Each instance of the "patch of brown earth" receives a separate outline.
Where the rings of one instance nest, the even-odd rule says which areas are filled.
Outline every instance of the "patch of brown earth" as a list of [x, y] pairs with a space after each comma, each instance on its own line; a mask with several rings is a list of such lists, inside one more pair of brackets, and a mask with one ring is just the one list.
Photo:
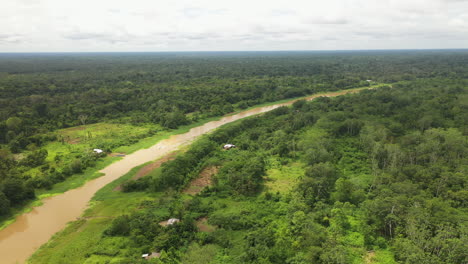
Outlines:
[[20, 154], [13, 154], [13, 159], [16, 161], [20, 161], [26, 157], [27, 156], [23, 153], [18, 153]]
[[145, 259], [150, 260], [148, 259], [159, 258], [161, 254], [162, 253], [157, 252], [153, 252]]
[[168, 225], [168, 221], [167, 220], [165, 221], [159, 222], [159, 225], [164, 226], [164, 227]]
[[[164, 163], [171, 160], [175, 159], [175, 158], [179, 151], [175, 151], [159, 159], [154, 162], [147, 165], [140, 169], [131, 180], [136, 180], [143, 177], [147, 175], [152, 171], [158, 168]], [[121, 191], [122, 189], [121, 184], [114, 189], [114, 191]]]
[[204, 232], [211, 232], [215, 231], [216, 227], [208, 224], [208, 218], [206, 217], [204, 217], [197, 220], [196, 225], [198, 227], [199, 231]]
[[192, 181], [188, 187], [182, 193], [194, 195], [200, 193], [206, 186], [210, 186], [212, 183], [212, 176], [219, 172], [219, 167], [214, 166], [210, 166], [205, 168], [200, 172], [199, 177], [193, 180]]
[[140, 169], [132, 179], [135, 180], [136, 180], [143, 177], [147, 175], [152, 171], [158, 168], [164, 163], [168, 161], [173, 160], [175, 159], [178, 152], [176, 151], [177, 152], [173, 152], [165, 156], [160, 159], [156, 160], [155, 162], [151, 163]]

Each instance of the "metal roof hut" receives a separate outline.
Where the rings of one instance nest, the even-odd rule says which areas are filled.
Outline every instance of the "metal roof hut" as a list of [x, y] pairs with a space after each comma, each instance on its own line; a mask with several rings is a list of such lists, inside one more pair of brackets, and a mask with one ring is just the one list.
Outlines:
[[176, 218], [172, 218], [168, 220], [167, 225], [172, 225], [176, 223], [180, 222], [180, 220]]
[[223, 147], [223, 149], [228, 150], [232, 148], [236, 148], [236, 145], [232, 144], [225, 144]]

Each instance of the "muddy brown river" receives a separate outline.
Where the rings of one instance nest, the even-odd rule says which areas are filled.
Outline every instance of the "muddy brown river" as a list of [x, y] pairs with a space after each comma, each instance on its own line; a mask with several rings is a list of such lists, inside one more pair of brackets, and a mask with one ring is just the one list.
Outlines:
[[[232, 115], [224, 117], [217, 121], [213, 121], [192, 129], [186, 133], [174, 135], [167, 139], [161, 141], [149, 148], [137, 151], [110, 165], [101, 171], [104, 175], [88, 182], [81, 187], [71, 190], [59, 195], [43, 199], [43, 205], [34, 208], [29, 212], [17, 217], [16, 221], [4, 229], [0, 231], [0, 264], [20, 263], [24, 263], [40, 246], [48, 241], [52, 235], [64, 228], [68, 222], [75, 220], [83, 213], [92, 197], [98, 190], [127, 173], [132, 168], [139, 165], [159, 158], [177, 149], [181, 146], [189, 144], [196, 138], [213, 130], [225, 124], [250, 116], [270, 111], [281, 106], [289, 105], [297, 100], [292, 100], [288, 102], [264, 107], [259, 107]], [[335, 92], [319, 95], [314, 95], [306, 98], [308, 101], [321, 96], [328, 96], [328, 97], [357, 92], [357, 90], [349, 90], [347, 91]]]

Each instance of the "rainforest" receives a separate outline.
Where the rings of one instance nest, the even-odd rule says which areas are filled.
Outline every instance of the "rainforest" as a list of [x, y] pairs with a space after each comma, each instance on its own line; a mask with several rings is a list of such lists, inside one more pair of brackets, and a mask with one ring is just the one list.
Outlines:
[[[0, 250], [2, 255], [11, 252], [7, 262], [50, 263], [262, 263], [317, 264], [467, 263], [468, 224], [468, 52], [464, 50], [402, 50], [398, 51], [272, 52], [77, 53], [0, 54]], [[104, 181], [84, 197], [81, 205], [65, 205], [76, 209], [76, 214], [56, 225], [37, 247], [8, 249], [9, 241], [33, 225], [20, 217], [48, 205], [48, 199], [65, 200], [67, 193], [82, 189], [99, 180]], [[101, 180], [116, 172], [115, 177], [107, 181]]]

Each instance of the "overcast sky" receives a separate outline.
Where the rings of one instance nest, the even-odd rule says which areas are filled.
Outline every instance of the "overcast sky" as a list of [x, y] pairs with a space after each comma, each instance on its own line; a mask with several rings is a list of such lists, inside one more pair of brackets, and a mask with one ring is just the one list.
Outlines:
[[168, 0], [0, 0], [0, 52], [57, 52], [90, 51], [208, 51], [231, 50], [325, 50], [468, 48], [468, 0], [279, 0], [204, 0], [200, 1]]

